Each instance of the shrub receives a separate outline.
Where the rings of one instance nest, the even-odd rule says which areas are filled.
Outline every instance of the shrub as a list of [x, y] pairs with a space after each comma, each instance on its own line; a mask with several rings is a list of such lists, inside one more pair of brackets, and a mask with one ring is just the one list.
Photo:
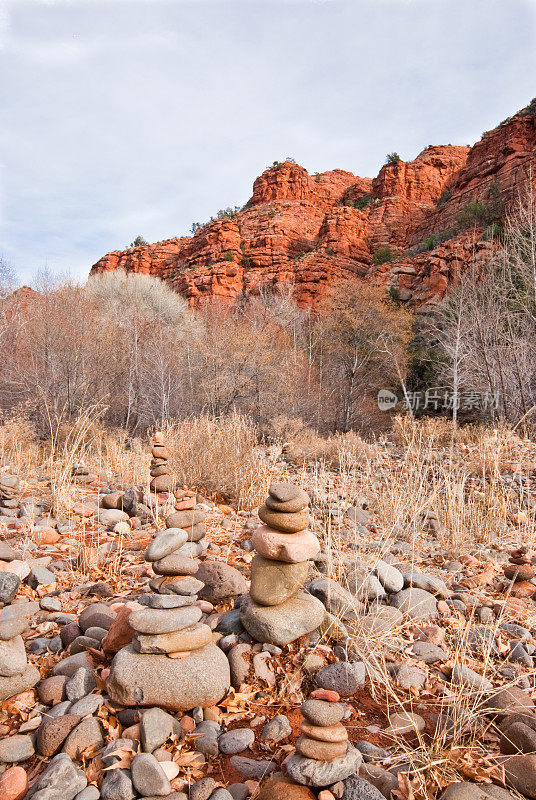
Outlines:
[[203, 224], [199, 222], [193, 222], [190, 229], [191, 234], [194, 235], [203, 227]]
[[436, 204], [437, 206], [441, 206], [443, 205], [450, 199], [451, 195], [451, 191], [447, 189], [444, 189], [441, 193], [440, 197], [438, 199]]
[[389, 153], [386, 157], [386, 162], [384, 162], [388, 165], [394, 165], [398, 163], [402, 160], [400, 156], [397, 152], [391, 152], [393, 153]]
[[457, 223], [463, 230], [474, 225], [487, 227], [495, 223], [501, 224], [505, 213], [504, 206], [501, 197], [499, 184], [495, 181], [490, 186], [487, 199], [484, 201], [472, 201], [465, 205], [457, 215]]
[[245, 269], [249, 269], [251, 265], [251, 259], [247, 256], [243, 255], [241, 258], [240, 262], [241, 266]]
[[[216, 219], [232, 219], [236, 217], [240, 210], [241, 210], [239, 206], [235, 206], [233, 207], [229, 207], [222, 209], [217, 212]], [[212, 220], [215, 218], [211, 218], [211, 222]]]
[[330, 246], [328, 246], [325, 251], [327, 255], [332, 256], [333, 256], [336, 254], [334, 249]]
[[370, 194], [365, 194], [358, 198], [347, 198], [343, 201], [345, 206], [351, 207], [359, 209], [363, 209], [368, 206], [372, 204], [373, 200], [373, 196]]
[[502, 241], [504, 234], [504, 227], [499, 223], [493, 223], [487, 226], [482, 236], [483, 241], [497, 240]]
[[385, 246], [377, 249], [374, 253], [372, 257], [372, 264], [376, 266], [381, 265], [385, 263], [390, 263], [396, 258], [396, 254], [389, 246]]
[[132, 247], [136, 247], [141, 246], [149, 244], [148, 243], [143, 236], [139, 235], [138, 235], [129, 246]]
[[438, 246], [439, 242], [437, 235], [433, 234], [428, 237], [424, 239], [422, 245], [424, 251], [430, 251], [434, 249]]
[[234, 261], [234, 253], [231, 251], [226, 251], [223, 255], [223, 260], [227, 262], [231, 262]]

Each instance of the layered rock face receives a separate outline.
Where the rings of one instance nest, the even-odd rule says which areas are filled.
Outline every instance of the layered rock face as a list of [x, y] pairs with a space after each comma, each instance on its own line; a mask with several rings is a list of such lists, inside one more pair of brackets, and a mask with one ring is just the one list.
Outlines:
[[[194, 305], [213, 298], [231, 301], [240, 294], [258, 293], [262, 287], [293, 286], [294, 297], [300, 306], [314, 307], [322, 300], [330, 284], [343, 277], [379, 282], [398, 291], [402, 300], [420, 304], [439, 300], [471, 262], [485, 254], [486, 243], [480, 241], [482, 230], [454, 235], [430, 252], [407, 253], [432, 234], [440, 236], [455, 226], [459, 212], [471, 201], [486, 201], [492, 188], [506, 209], [518, 200], [536, 173], [536, 103], [531, 105], [486, 134], [471, 148], [463, 146], [429, 146], [411, 162], [397, 161], [384, 165], [375, 179], [361, 178], [341, 169], [313, 175], [291, 161], [276, 163], [255, 180], [251, 199], [238, 213], [206, 223], [194, 235], [109, 253], [92, 266], [92, 273], [121, 269], [155, 275], [166, 281]], [[381, 247], [391, 247], [398, 258], [378, 269], [373, 264], [373, 255]]]

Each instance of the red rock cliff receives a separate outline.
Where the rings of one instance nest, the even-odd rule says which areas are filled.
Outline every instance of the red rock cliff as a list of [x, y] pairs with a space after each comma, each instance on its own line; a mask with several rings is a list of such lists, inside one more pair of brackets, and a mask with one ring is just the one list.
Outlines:
[[[120, 269], [157, 275], [195, 304], [211, 297], [230, 300], [243, 293], [256, 293], [263, 287], [291, 283], [299, 305], [313, 306], [321, 299], [330, 283], [344, 275], [379, 282], [397, 291], [401, 300], [418, 304], [437, 301], [475, 258], [483, 258], [490, 245], [481, 239], [482, 228], [468, 233], [459, 227], [459, 215], [470, 201], [492, 202], [506, 208], [516, 202], [536, 173], [536, 102], [531, 105], [486, 134], [471, 148], [460, 146], [429, 146], [411, 162], [396, 160], [384, 165], [373, 181], [339, 169], [311, 176], [303, 167], [289, 161], [275, 164], [255, 180], [251, 200], [239, 211], [208, 222], [191, 237], [177, 238], [107, 254], [92, 267], [91, 273]], [[376, 267], [378, 249], [389, 247], [395, 260]]]

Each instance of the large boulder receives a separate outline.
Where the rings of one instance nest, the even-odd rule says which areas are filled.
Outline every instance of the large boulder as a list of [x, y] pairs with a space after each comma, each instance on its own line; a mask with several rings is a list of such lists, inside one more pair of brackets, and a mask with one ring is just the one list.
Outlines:
[[323, 621], [325, 613], [325, 608], [321, 602], [308, 593], [302, 591], [280, 605], [276, 606], [262, 606], [254, 602], [250, 596], [246, 596], [240, 607], [240, 619], [243, 626], [253, 638], [260, 642], [278, 645], [285, 645], [317, 629]]
[[230, 687], [230, 672], [227, 657], [216, 645], [210, 644], [185, 658], [176, 660], [163, 655], [144, 654], [136, 653], [131, 645], [119, 651], [113, 659], [107, 684], [108, 694], [112, 700], [126, 706], [156, 706], [175, 711], [187, 711], [199, 706], [205, 707], [214, 705], [225, 696]]

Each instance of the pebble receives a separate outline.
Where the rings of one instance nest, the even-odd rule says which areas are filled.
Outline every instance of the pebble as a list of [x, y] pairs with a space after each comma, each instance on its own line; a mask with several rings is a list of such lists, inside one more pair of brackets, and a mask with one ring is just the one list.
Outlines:
[[92, 692], [96, 687], [96, 680], [91, 670], [86, 667], [79, 667], [73, 674], [67, 682], [65, 687], [66, 698], [72, 702], [79, 700]]
[[437, 602], [434, 596], [426, 590], [412, 587], [401, 591], [391, 596], [390, 599], [391, 604], [405, 615], [411, 619], [432, 619], [437, 617]]
[[22, 734], [14, 734], [16, 735], [0, 738], [0, 762], [10, 763], [15, 762], [26, 761], [34, 755], [35, 751], [33, 741], [31, 736]]
[[38, 777], [32, 788], [33, 793], [41, 800], [74, 800], [75, 796], [87, 786], [87, 780], [82, 770], [77, 769], [67, 754], [61, 753], [51, 760], [44, 772]]
[[356, 775], [352, 775], [344, 781], [344, 791], [342, 795], [342, 800], [385, 800], [384, 794], [372, 784], [363, 778]]
[[248, 585], [244, 577], [240, 571], [230, 565], [223, 562], [211, 561], [205, 561], [200, 565], [195, 577], [206, 585], [199, 591], [199, 597], [211, 603], [219, 603], [246, 593], [248, 590]]
[[242, 729], [235, 729], [221, 735], [218, 741], [218, 745], [220, 752], [226, 755], [231, 755], [239, 753], [251, 746], [255, 740], [254, 732], [247, 727]]
[[135, 796], [132, 782], [129, 771], [122, 769], [116, 769], [112, 771], [105, 772], [101, 788], [101, 796], [102, 800], [132, 800]]
[[147, 710], [142, 713], [140, 723], [140, 739], [144, 752], [151, 753], [167, 741], [172, 735], [175, 729], [175, 720], [171, 715], [159, 708], [155, 707]]
[[162, 795], [169, 795], [171, 791], [171, 785], [167, 777], [160, 764], [152, 754], [148, 753], [140, 753], [135, 756], [131, 765], [132, 784], [141, 796], [151, 794], [159, 796]]
[[271, 760], [250, 758], [242, 756], [234, 755], [230, 757], [230, 765], [246, 779], [261, 780], [269, 775], [277, 769], [277, 765]]
[[280, 605], [271, 607], [258, 605], [247, 594], [240, 607], [240, 619], [243, 626], [253, 638], [260, 642], [265, 642], [281, 646], [294, 641], [298, 638], [311, 632], [318, 628], [324, 619], [325, 609], [321, 602], [306, 592], [301, 591]]
[[274, 717], [265, 724], [261, 733], [261, 740], [268, 741], [278, 742], [286, 738], [291, 735], [292, 729], [288, 718], [284, 715], [281, 714]]
[[0, 641], [6, 641], [12, 639], [26, 631], [28, 627], [28, 623], [26, 618], [22, 616], [17, 618], [16, 616], [12, 618], [8, 617], [4, 619], [2, 614], [0, 618]]
[[170, 594], [146, 594], [138, 598], [137, 601], [140, 605], [151, 608], [158, 609], [173, 609], [192, 605], [196, 601], [197, 597], [195, 595], [191, 596], [185, 596]]
[[360, 662], [338, 662], [324, 667], [315, 675], [315, 682], [322, 688], [336, 692], [343, 697], [348, 697], [354, 695], [365, 682], [366, 670], [364, 663]]
[[356, 773], [362, 762], [362, 757], [360, 752], [350, 745], [347, 745], [347, 751], [345, 755], [329, 761], [320, 761], [302, 756], [297, 753], [293, 754], [286, 763], [287, 772], [292, 779], [308, 786], [327, 786], [347, 778], [351, 775]]
[[189, 793], [189, 800], [208, 800], [216, 788], [216, 782], [212, 777], [208, 776], [201, 779], [190, 786]]
[[66, 753], [74, 760], [80, 759], [83, 753], [90, 748], [100, 748], [104, 745], [103, 732], [100, 721], [96, 717], [90, 716], [81, 721], [74, 730], [70, 733], [65, 741], [62, 750]]

